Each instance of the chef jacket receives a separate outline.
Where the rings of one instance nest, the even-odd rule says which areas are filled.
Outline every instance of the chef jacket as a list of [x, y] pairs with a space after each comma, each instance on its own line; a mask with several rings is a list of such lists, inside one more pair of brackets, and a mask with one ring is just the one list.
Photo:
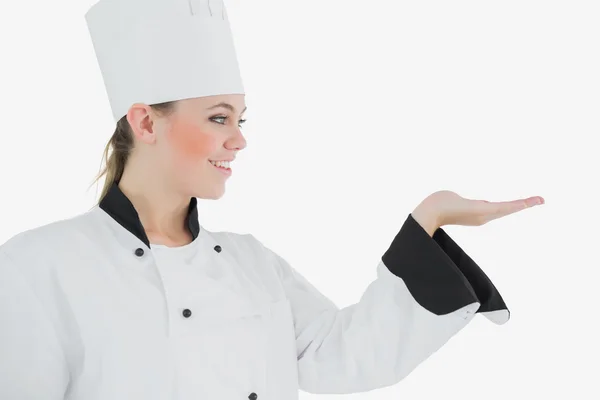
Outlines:
[[340, 309], [285, 260], [250, 234], [208, 231], [199, 224], [196, 198], [191, 199], [186, 223], [195, 240], [180, 249], [151, 245], [133, 205], [115, 183], [100, 203], [85, 213], [16, 234], [0, 247], [0, 400], [190, 400], [207, 399], [230, 400], [296, 400], [299, 392], [340, 394], [364, 392], [398, 383], [480, 313], [498, 325], [507, 321], [510, 313], [498, 291], [482, 270], [440, 227], [432, 237], [409, 215], [376, 266], [377, 278], [369, 284], [358, 302]]

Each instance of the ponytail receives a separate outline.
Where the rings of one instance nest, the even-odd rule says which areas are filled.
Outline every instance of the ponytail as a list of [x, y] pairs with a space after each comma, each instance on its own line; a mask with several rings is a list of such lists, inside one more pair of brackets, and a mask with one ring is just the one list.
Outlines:
[[[102, 159], [104, 166], [91, 184], [97, 183], [104, 175], [104, 181], [103, 188], [98, 201], [98, 205], [106, 195], [114, 182], [118, 183], [122, 176], [128, 160], [134, 146], [133, 134], [126, 115], [117, 122], [115, 130], [112, 136], [106, 145], [104, 150]], [[175, 101], [152, 105], [150, 106], [154, 111], [162, 115], [170, 114], [174, 109]]]

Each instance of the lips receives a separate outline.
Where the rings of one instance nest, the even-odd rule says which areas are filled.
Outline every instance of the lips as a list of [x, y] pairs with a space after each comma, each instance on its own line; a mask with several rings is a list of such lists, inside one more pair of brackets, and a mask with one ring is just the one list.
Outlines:
[[216, 166], [209, 162], [209, 164], [219, 171], [220, 173], [225, 175], [227, 176], [231, 176], [232, 172], [233, 171], [229, 168], [225, 168]]

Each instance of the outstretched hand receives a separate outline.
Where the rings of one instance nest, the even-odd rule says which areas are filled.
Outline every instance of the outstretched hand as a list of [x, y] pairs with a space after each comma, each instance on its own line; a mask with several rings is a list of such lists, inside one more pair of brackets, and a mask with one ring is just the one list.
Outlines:
[[441, 190], [430, 195], [412, 212], [415, 219], [425, 227], [429, 228], [428, 231], [434, 230], [444, 225], [453, 225], [480, 226], [492, 220], [500, 218], [534, 206], [546, 203], [541, 196], [534, 196], [522, 199], [508, 201], [492, 202], [484, 200], [477, 200], [464, 198], [454, 192], [446, 190]]

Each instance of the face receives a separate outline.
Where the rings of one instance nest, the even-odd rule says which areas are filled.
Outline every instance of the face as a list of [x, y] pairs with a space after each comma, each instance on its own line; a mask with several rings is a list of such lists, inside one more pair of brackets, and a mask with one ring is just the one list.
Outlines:
[[[223, 195], [226, 182], [235, 166], [235, 161], [230, 164], [231, 170], [224, 174], [224, 169], [213, 166], [210, 161], [230, 160], [236, 157], [238, 152], [247, 146], [240, 128], [244, 122], [243, 117], [245, 106], [244, 95], [223, 95], [202, 97], [182, 100], [176, 103], [176, 110], [156, 126], [162, 133], [156, 135], [156, 146], [162, 171], [167, 174], [166, 179], [181, 192], [191, 196], [207, 199], [217, 199]], [[233, 110], [223, 106], [216, 106], [221, 103], [231, 104]]]

